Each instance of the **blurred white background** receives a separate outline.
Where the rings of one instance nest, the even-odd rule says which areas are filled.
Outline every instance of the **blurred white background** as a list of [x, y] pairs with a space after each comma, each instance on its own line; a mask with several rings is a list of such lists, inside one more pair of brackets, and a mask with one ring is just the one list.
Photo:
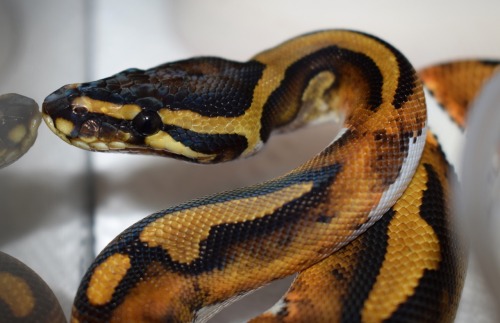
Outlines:
[[[325, 28], [351, 28], [375, 34], [395, 45], [418, 67], [447, 60], [468, 57], [500, 58], [499, 29], [500, 2], [496, 1], [356, 1], [214, 0], [210, 1], [194, 0], [171, 1], [97, 0], [0, 0], [0, 93], [16, 92], [33, 98], [41, 104], [45, 96], [64, 84], [98, 79], [130, 67], [147, 68], [164, 62], [196, 55], [215, 55], [233, 59], [245, 60], [260, 51], [299, 34]], [[99, 252], [114, 236], [139, 219], [153, 212], [195, 197], [264, 180], [289, 170], [324, 147], [333, 137], [331, 125], [301, 131], [299, 135], [274, 138], [262, 154], [252, 159], [208, 168], [159, 158], [108, 154], [89, 154], [69, 146], [55, 136], [42, 123], [37, 142], [31, 151], [14, 165], [0, 171], [0, 249], [21, 259], [47, 280], [68, 313], [79, 281], [95, 252]], [[470, 280], [457, 322], [495, 322], [490, 315], [494, 304], [476, 280]], [[251, 305], [246, 304], [218, 317], [217, 322], [237, 322]]]

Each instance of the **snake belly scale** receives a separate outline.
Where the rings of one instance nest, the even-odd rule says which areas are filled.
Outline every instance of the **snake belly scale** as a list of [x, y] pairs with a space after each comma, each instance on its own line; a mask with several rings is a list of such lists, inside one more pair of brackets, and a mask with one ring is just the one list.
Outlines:
[[[328, 147], [301, 166], [278, 178], [255, 186], [209, 196], [155, 213], [125, 230], [104, 249], [88, 270], [77, 293], [73, 309], [72, 322], [128, 321], [182, 322], [209, 319], [213, 308], [276, 279], [301, 272], [291, 289], [274, 310], [259, 317], [255, 321], [379, 321], [402, 318], [452, 320], [460, 292], [462, 271], [446, 217], [447, 184], [445, 176], [447, 164], [435, 140], [426, 130], [426, 110], [421, 81], [407, 59], [392, 46], [373, 36], [346, 30], [332, 30], [303, 35], [257, 55], [245, 64], [207, 56], [166, 64], [147, 70], [131, 69], [95, 82], [67, 85], [48, 96], [43, 105], [44, 119], [51, 129], [66, 142], [87, 150], [157, 154], [200, 163], [213, 163], [248, 156], [258, 151], [273, 132], [284, 132], [329, 118], [343, 119], [342, 130]], [[328, 302], [317, 297], [297, 299], [297, 292], [321, 280], [313, 279], [319, 273], [335, 286]], [[388, 296], [387, 288], [397, 284], [402, 289]], [[406, 261], [403, 272], [396, 270], [402, 260]], [[435, 283], [449, 274], [451, 278]], [[401, 198], [411, 180], [411, 186]]]

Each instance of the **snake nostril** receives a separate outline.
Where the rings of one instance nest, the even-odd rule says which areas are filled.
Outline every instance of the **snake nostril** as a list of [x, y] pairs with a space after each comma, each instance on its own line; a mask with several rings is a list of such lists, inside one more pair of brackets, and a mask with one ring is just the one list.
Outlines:
[[80, 105], [71, 105], [72, 111], [74, 113], [78, 115], [84, 115], [88, 113], [88, 108], [84, 106]]

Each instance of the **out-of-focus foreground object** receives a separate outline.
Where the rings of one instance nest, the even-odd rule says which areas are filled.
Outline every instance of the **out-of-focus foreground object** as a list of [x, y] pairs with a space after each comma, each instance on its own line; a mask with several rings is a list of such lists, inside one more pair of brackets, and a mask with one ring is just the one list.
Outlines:
[[[469, 118], [466, 140], [463, 156], [463, 165], [461, 173], [461, 188], [456, 188], [458, 197], [454, 203], [465, 234], [470, 238], [472, 253], [476, 256], [486, 283], [490, 290], [496, 304], [500, 305], [500, 282], [498, 278], [500, 271], [500, 253], [498, 249], [500, 241], [496, 230], [500, 223], [500, 126], [500, 74], [496, 74], [484, 88], [475, 103]], [[497, 306], [497, 317], [500, 317]]]
[[14, 162], [26, 153], [36, 140], [39, 124], [40, 126], [41, 115], [38, 104], [32, 99], [15, 93], [0, 95], [0, 168], [4, 167]]
[[59, 302], [50, 288], [37, 274], [20, 261], [4, 253], [0, 252], [0, 322], [44, 322], [61, 323], [65, 322], [65, 318]]

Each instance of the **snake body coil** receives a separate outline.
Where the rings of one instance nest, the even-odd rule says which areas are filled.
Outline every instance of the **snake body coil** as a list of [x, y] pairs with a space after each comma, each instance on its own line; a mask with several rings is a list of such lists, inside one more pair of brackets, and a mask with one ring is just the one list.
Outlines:
[[390, 45], [370, 35], [341, 30], [318, 32], [298, 37], [257, 55], [245, 63], [205, 57], [165, 64], [145, 71], [132, 69], [99, 81], [65, 86], [47, 97], [43, 105], [44, 119], [54, 132], [68, 143], [90, 150], [158, 154], [200, 163], [213, 163], [248, 156], [258, 151], [273, 132], [283, 132], [331, 117], [344, 119], [342, 130], [328, 147], [304, 164], [285, 175], [262, 184], [200, 199], [153, 214], [124, 231], [101, 252], [83, 279], [75, 300], [72, 322], [124, 321], [182, 321], [203, 320], [211, 316], [213, 308], [273, 280], [300, 272], [291, 289], [273, 310], [255, 319], [264, 322], [330, 321], [453, 320], [460, 293], [463, 269], [447, 216], [447, 163], [433, 137], [426, 134], [426, 111], [421, 81], [407, 59]]

